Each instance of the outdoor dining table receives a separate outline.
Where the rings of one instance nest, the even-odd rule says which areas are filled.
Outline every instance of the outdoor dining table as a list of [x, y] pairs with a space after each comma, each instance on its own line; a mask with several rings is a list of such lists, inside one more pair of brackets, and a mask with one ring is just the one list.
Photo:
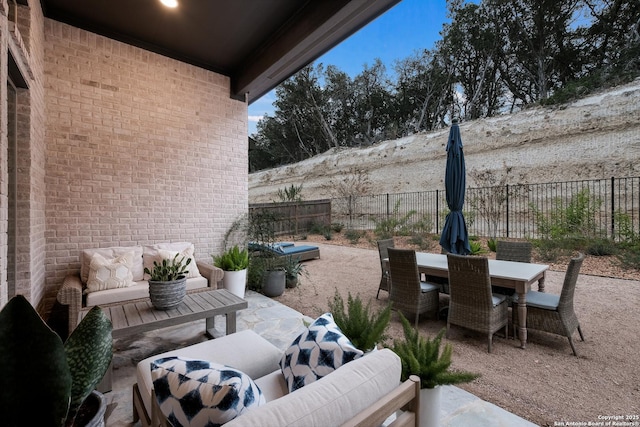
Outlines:
[[[519, 324], [518, 333], [522, 349], [526, 348], [527, 335], [526, 322], [527, 309], [526, 304], [526, 292], [531, 289], [533, 283], [538, 282], [538, 291], [545, 292], [544, 284], [546, 272], [550, 266], [543, 264], [527, 263], [488, 259], [490, 277], [492, 285], [514, 289], [518, 295], [518, 314]], [[429, 276], [448, 278], [448, 267], [447, 256], [443, 254], [416, 252], [416, 259], [420, 273]]]

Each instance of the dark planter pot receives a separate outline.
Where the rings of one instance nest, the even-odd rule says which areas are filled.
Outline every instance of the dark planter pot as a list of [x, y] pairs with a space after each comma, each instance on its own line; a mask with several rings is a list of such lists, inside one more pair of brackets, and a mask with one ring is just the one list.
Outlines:
[[294, 288], [298, 286], [299, 280], [298, 276], [288, 276], [287, 274], [286, 279], [286, 288]]
[[265, 296], [271, 297], [275, 297], [280, 296], [284, 292], [286, 283], [285, 278], [285, 271], [267, 271], [264, 276], [262, 286], [262, 291]]
[[105, 427], [105, 416], [107, 405], [106, 399], [103, 394], [95, 390], [85, 399], [85, 400], [80, 407], [73, 423], [67, 422], [67, 426], [88, 427]]
[[157, 309], [162, 310], [166, 310], [174, 308], [180, 304], [186, 294], [186, 278], [165, 282], [161, 281], [153, 281], [149, 280], [149, 293], [152, 304]]

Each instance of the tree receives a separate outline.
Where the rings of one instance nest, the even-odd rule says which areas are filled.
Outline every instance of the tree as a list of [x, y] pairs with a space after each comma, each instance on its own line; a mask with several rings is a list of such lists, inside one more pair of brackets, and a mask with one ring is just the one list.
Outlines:
[[437, 50], [423, 50], [395, 63], [395, 69], [397, 80], [394, 87], [393, 108], [398, 136], [404, 136], [422, 131], [432, 130], [442, 124], [453, 99], [451, 89], [452, 77], [453, 73], [448, 69], [450, 62], [446, 62]]
[[494, 27], [498, 32], [500, 55], [499, 70], [502, 79], [514, 97], [514, 103], [525, 105], [547, 98], [552, 92], [579, 75], [581, 70], [579, 50], [575, 44], [574, 33], [570, 30], [580, 0], [485, 0], [488, 9], [493, 12]]
[[366, 66], [362, 73], [355, 77], [353, 84], [353, 98], [355, 103], [354, 107], [353, 128], [355, 139], [358, 143], [369, 145], [379, 140], [383, 139], [385, 129], [390, 121], [391, 96], [389, 90], [389, 84], [386, 75], [386, 69], [380, 59], [376, 59], [374, 65], [370, 67]]
[[447, 57], [451, 64], [455, 77], [455, 84], [461, 88], [460, 105], [461, 116], [468, 120], [483, 117], [491, 116], [497, 113], [504, 103], [504, 87], [499, 77], [498, 62], [498, 45], [501, 41], [495, 28], [496, 22], [491, 20], [490, 12], [481, 4], [470, 3], [464, 4], [457, 0], [447, 2], [452, 23], [444, 25], [442, 42], [438, 45], [442, 55]]

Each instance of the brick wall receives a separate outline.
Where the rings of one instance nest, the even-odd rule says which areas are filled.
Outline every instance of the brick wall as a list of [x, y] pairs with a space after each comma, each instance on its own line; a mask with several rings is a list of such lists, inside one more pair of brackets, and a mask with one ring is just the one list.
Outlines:
[[51, 20], [44, 19], [45, 50], [46, 156], [45, 181], [46, 254], [45, 265], [47, 298], [52, 301], [63, 277], [79, 268], [79, 253], [83, 248], [143, 244], [166, 241], [190, 241], [195, 244], [197, 259], [210, 260], [210, 254], [219, 251], [224, 233], [236, 217], [248, 209], [247, 104], [229, 98], [230, 82], [226, 77]]
[[[0, 244], [0, 254], [2, 272], [0, 284], [0, 306], [4, 305], [9, 297], [18, 294], [25, 295], [35, 306], [41, 301], [44, 289], [45, 252], [44, 229], [45, 171], [44, 126], [43, 45], [43, 15], [38, 2], [32, 2], [31, 7], [21, 4], [14, 8], [3, 1], [0, 10], [1, 80], [6, 83], [9, 58], [13, 61], [20, 77], [15, 83], [17, 87], [15, 102], [17, 121], [14, 134], [17, 138], [17, 146], [9, 148], [7, 137], [8, 133], [7, 110], [8, 103], [6, 85], [2, 84], [0, 95], [2, 118], [1, 164], [2, 174], [0, 213], [2, 233]], [[11, 289], [7, 283], [8, 269], [11, 269]], [[16, 180], [7, 186], [9, 174]], [[10, 241], [6, 237], [5, 230], [12, 234]], [[9, 163], [8, 158], [16, 160]]]

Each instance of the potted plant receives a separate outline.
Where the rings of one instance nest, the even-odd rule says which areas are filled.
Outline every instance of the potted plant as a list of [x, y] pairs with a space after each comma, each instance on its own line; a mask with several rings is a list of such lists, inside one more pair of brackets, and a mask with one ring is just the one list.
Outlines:
[[150, 276], [149, 283], [149, 293], [151, 301], [155, 308], [162, 310], [167, 310], [175, 307], [179, 305], [186, 294], [186, 276], [188, 273], [187, 266], [191, 263], [191, 258], [187, 258], [186, 263], [184, 256], [178, 259], [179, 255], [177, 252], [173, 259], [163, 259], [160, 263], [154, 261], [152, 271], [145, 267], [144, 272]]
[[19, 295], [12, 298], [0, 312], [0, 364], [3, 368], [3, 373], [0, 377], [0, 406], [2, 410], [2, 424], [9, 426], [25, 425], [78, 426], [104, 426], [104, 416], [106, 408], [106, 399], [94, 389], [106, 373], [112, 358], [112, 325], [99, 307], [92, 308], [65, 342], [45, 323], [32, 306], [23, 296]]
[[234, 245], [233, 247], [223, 252], [221, 255], [213, 256], [213, 261], [215, 266], [225, 271], [223, 278], [223, 287], [241, 298], [244, 298], [246, 285], [247, 274], [247, 270], [249, 263], [249, 255], [247, 249], [240, 249], [239, 245]]
[[419, 376], [421, 383], [420, 410], [420, 425], [426, 427], [434, 427], [439, 425], [439, 420], [441, 393], [441, 385], [449, 385], [469, 382], [474, 380], [480, 376], [471, 372], [450, 370], [453, 347], [447, 343], [441, 350], [441, 341], [447, 329], [443, 329], [432, 339], [426, 338], [420, 335], [418, 330], [413, 328], [410, 322], [399, 312], [403, 328], [404, 340], [394, 340], [392, 350], [400, 357], [402, 365], [402, 381], [406, 380], [409, 376], [414, 375]]
[[365, 352], [375, 350], [378, 344], [387, 338], [385, 334], [386, 330], [391, 318], [391, 305], [389, 304], [384, 308], [377, 312], [372, 312], [370, 301], [365, 307], [358, 294], [354, 299], [350, 293], [348, 294], [347, 305], [345, 310], [344, 300], [336, 288], [333, 301], [329, 301], [329, 308], [336, 323], [344, 334], [348, 337], [355, 346]]
[[[260, 281], [259, 286], [263, 294], [270, 297], [276, 297], [281, 295], [284, 291], [286, 284], [286, 280], [284, 268], [284, 260], [278, 255], [270, 251], [257, 251], [252, 254], [250, 263], [252, 264], [253, 273], [260, 277]], [[263, 209], [250, 214], [248, 232], [252, 242], [258, 246], [273, 246], [275, 242], [275, 225], [279, 217], [278, 215], [270, 211]]]
[[285, 272], [285, 278], [286, 288], [294, 288], [298, 285], [299, 281], [299, 276], [307, 273], [304, 265], [298, 261], [301, 259], [299, 257], [287, 256], [284, 263], [283, 267]]

